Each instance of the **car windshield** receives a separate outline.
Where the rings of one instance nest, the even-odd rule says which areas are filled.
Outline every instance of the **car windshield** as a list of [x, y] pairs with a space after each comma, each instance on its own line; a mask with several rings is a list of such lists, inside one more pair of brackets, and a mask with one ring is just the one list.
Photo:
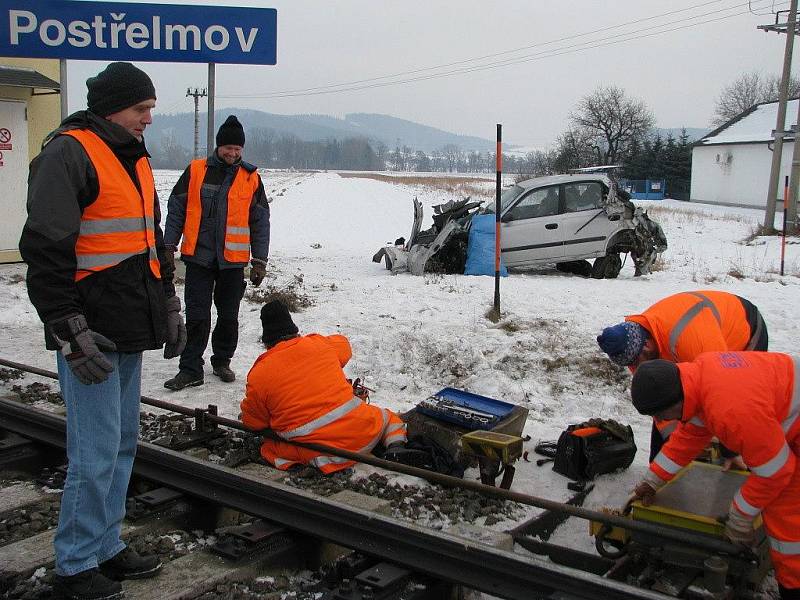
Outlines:
[[[502, 192], [501, 197], [501, 213], [505, 212], [508, 207], [524, 190], [523, 188], [517, 185], [514, 185]], [[496, 202], [494, 200], [487, 203], [485, 210], [486, 213], [495, 213]]]

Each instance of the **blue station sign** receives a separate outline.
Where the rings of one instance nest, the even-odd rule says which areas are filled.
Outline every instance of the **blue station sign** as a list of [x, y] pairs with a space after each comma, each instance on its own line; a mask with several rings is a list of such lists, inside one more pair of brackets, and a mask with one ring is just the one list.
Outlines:
[[0, 56], [89, 60], [216, 63], [276, 65], [277, 11], [273, 9], [210, 6], [197, 4], [183, 5], [55, 0], [0, 0]]

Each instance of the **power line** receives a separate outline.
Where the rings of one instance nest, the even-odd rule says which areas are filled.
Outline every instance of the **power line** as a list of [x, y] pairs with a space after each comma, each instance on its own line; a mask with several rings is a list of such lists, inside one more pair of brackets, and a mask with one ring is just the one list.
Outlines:
[[[590, 31], [536, 44], [436, 66], [417, 69], [394, 74], [336, 84], [301, 89], [271, 92], [263, 94], [242, 94], [220, 95], [219, 98], [262, 98], [267, 99], [317, 95], [383, 87], [463, 74], [508, 66], [614, 44], [652, 36], [709, 23], [745, 14], [749, 11], [740, 12], [669, 29], [664, 29], [645, 35], [631, 36], [629, 32], [620, 33], [603, 39], [586, 41], [528, 55], [514, 57], [480, 65], [470, 66], [422, 76], [382, 81], [406, 75], [410, 75], [478, 61], [583, 37], [699, 8], [722, 1], [713, 0], [700, 4]], [[750, 0], [745, 3], [739, 3], [715, 10], [640, 29], [645, 31], [684, 22], [746, 6], [748, 10], [753, 3], [772, 1], [774, 6], [774, 0]], [[596, 43], [606, 40], [623, 37], [615, 42]]]

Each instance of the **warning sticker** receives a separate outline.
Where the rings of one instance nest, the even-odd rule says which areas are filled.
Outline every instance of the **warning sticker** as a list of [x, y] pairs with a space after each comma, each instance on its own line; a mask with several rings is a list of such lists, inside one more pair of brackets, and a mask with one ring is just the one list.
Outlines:
[[12, 134], [10, 130], [6, 128], [0, 128], [0, 150], [12, 150], [12, 143], [11, 145]]

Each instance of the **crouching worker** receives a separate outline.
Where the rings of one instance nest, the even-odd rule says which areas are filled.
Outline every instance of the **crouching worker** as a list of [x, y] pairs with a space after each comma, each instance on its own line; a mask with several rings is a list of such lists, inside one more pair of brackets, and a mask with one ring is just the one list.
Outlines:
[[[376, 448], [394, 450], [406, 444], [406, 426], [394, 412], [367, 403], [353, 394], [353, 387], [342, 370], [352, 356], [351, 346], [345, 336], [312, 334], [301, 336], [285, 305], [274, 299], [262, 308], [263, 342], [268, 350], [256, 360], [247, 377], [246, 396], [241, 403], [242, 423], [254, 430], [269, 428], [284, 440], [321, 444], [354, 452], [369, 452]], [[287, 470], [297, 464], [311, 465], [328, 474], [350, 467], [354, 462], [343, 458], [324, 454], [280, 441], [265, 439], [261, 447], [261, 455], [278, 469]]]
[[661, 359], [642, 363], [634, 374], [631, 387], [632, 402], [640, 413], [680, 421], [680, 425], [669, 438], [651, 464], [647, 475], [634, 489], [634, 496], [649, 505], [660, 486], [670, 480], [700, 452], [714, 435], [729, 448], [741, 454], [752, 472], [735, 495], [729, 509], [724, 535], [732, 541], [750, 545], [754, 538], [753, 520], [761, 513], [770, 546], [770, 553], [783, 600], [800, 600], [800, 435], [800, 358], [778, 353], [756, 352], [702, 353], [695, 361], [677, 364]]

